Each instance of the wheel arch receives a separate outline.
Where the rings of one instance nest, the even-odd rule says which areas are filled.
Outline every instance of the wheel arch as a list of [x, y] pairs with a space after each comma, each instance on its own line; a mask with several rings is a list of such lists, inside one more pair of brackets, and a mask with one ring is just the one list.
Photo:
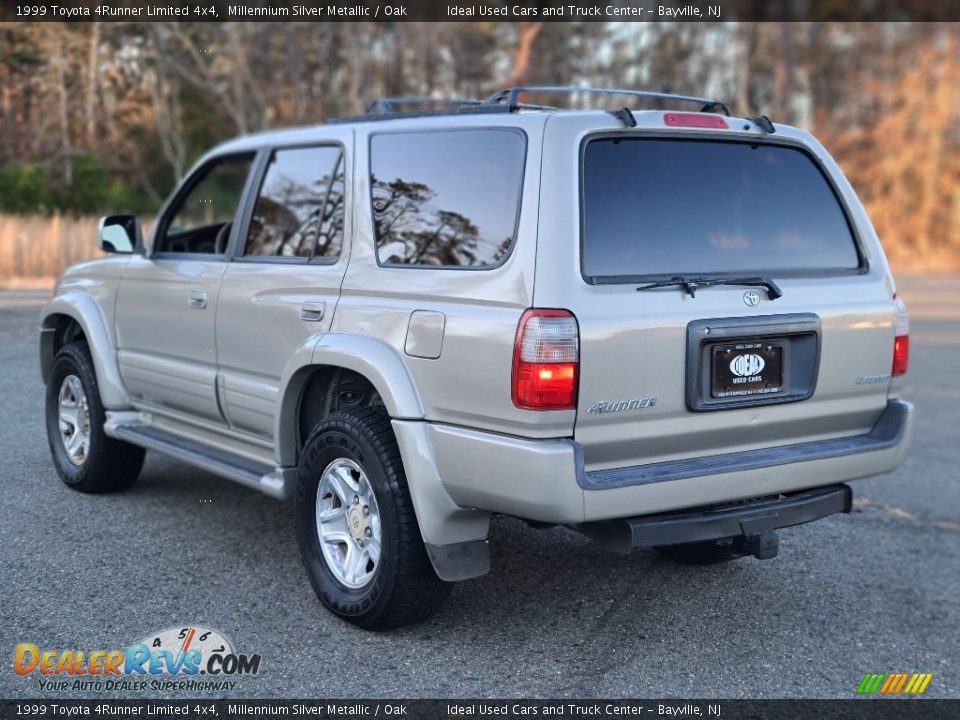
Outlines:
[[49, 379], [56, 353], [66, 340], [82, 337], [87, 343], [97, 377], [102, 404], [107, 410], [129, 407], [129, 401], [119, 371], [114, 343], [102, 313], [95, 300], [86, 294], [74, 292], [53, 298], [45, 308], [41, 316], [41, 327], [39, 353], [41, 375], [45, 384]]
[[392, 419], [422, 419], [424, 415], [420, 398], [409, 372], [393, 347], [373, 338], [342, 333], [328, 333], [311, 339], [295, 352], [284, 371], [281, 387], [281, 398], [275, 422], [276, 458], [279, 465], [289, 467], [297, 464], [301, 435], [299, 424], [301, 403], [312, 381], [319, 375], [342, 369], [354, 373], [370, 384]]
[[279, 466], [294, 467], [298, 461], [300, 430], [297, 426], [303, 397], [313, 378], [333, 370], [349, 370], [366, 380], [379, 396], [396, 436], [419, 526], [430, 560], [439, 576], [446, 580], [460, 580], [485, 574], [490, 568], [489, 551], [486, 541], [490, 516], [487, 512], [459, 507], [446, 492], [435, 463], [424, 423], [424, 412], [418, 392], [402, 358], [392, 347], [374, 338], [340, 333], [327, 333], [304, 345], [294, 355], [285, 371], [280, 406], [276, 421], [276, 456]]

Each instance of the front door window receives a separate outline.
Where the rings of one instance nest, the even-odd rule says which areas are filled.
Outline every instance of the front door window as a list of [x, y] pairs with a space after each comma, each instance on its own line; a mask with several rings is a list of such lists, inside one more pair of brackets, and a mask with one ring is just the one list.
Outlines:
[[194, 253], [223, 255], [226, 251], [229, 235], [253, 161], [253, 154], [243, 154], [213, 160], [196, 172], [187, 189], [175, 202], [158, 228], [158, 238], [157, 251], [164, 253]]

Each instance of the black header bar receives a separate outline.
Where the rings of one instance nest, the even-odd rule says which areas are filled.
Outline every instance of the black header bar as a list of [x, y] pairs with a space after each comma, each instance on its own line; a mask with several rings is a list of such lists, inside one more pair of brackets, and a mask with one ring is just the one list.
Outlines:
[[868, 22], [887, 21], [960, 21], [960, 2], [948, 0], [705, 0], [686, 2], [639, 0], [376, 0], [158, 0], [116, 0], [105, 2], [90, 0], [36, 0], [0, 0], [0, 21], [81, 22], [152, 22], [175, 21], [206, 22], [345, 22], [465, 21], [630, 22], [820, 21]]
[[33, 720], [61, 720], [65, 718], [149, 718], [166, 720], [173, 718], [236, 720], [289, 717], [341, 720], [410, 718], [414, 719], [487, 718], [510, 720], [548, 717], [585, 718], [716, 720], [938, 720], [959, 716], [960, 700], [907, 699], [785, 700], [538, 700], [492, 699], [428, 700], [351, 699], [325, 700], [246, 699], [228, 700], [199, 699], [167, 700], [135, 699], [76, 700], [48, 698], [0, 701], [0, 718], [24, 717]]

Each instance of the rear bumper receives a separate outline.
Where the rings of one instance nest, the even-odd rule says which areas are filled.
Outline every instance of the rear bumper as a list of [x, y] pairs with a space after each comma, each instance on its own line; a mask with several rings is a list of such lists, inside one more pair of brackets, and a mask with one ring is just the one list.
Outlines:
[[889, 401], [884, 412], [869, 433], [853, 436], [780, 446], [756, 450], [649, 464], [631, 467], [582, 473], [578, 475], [578, 482], [585, 490], [600, 490], [685, 479], [700, 476], [774, 467], [881, 451], [896, 448], [903, 443], [908, 429], [912, 406], [902, 401]]
[[444, 425], [426, 424], [440, 480], [452, 500], [459, 506], [513, 515], [537, 521], [566, 524], [649, 515], [711, 505], [747, 498], [782, 494], [840, 483], [893, 470], [903, 459], [912, 430], [913, 406], [900, 400], [891, 400], [872, 430], [863, 435], [619, 469], [586, 473], [579, 445], [571, 440], [530, 440]]
[[852, 506], [852, 492], [848, 485], [839, 485], [792, 494], [780, 499], [733, 506], [706, 508], [696, 511], [665, 513], [641, 517], [599, 521], [576, 525], [577, 529], [611, 550], [627, 554], [634, 549], [740, 537], [749, 538], [780, 529], [813, 521], [837, 513], [848, 513]]

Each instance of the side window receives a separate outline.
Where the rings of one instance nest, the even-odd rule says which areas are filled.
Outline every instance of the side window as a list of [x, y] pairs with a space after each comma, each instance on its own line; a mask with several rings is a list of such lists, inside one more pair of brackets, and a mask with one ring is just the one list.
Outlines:
[[344, 176], [342, 152], [339, 147], [321, 147], [274, 150], [257, 198], [245, 247], [245, 256], [259, 256], [338, 258], [341, 252], [344, 218]]
[[371, 186], [378, 261], [385, 265], [478, 268], [497, 266], [509, 255], [515, 237], [525, 160], [526, 139], [521, 132], [508, 129], [481, 129], [374, 135], [371, 142]]
[[214, 160], [202, 167], [186, 192], [171, 209], [161, 223], [157, 249], [161, 252], [205, 253], [224, 254], [230, 232], [252, 164], [253, 153], [226, 157]]

